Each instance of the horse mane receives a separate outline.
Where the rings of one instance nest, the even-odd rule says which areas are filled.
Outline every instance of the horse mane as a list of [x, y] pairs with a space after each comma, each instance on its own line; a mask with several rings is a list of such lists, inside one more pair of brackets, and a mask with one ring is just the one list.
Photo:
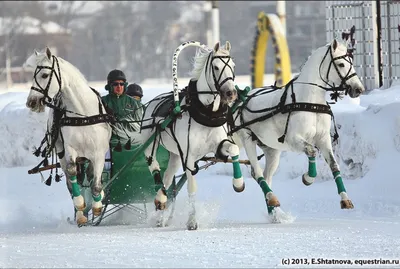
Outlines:
[[[88, 84], [88, 82], [84, 75], [81, 73], [79, 69], [66, 60], [58, 56], [54, 55], [59, 61], [59, 62], [63, 64], [63, 67], [67, 69], [67, 73], [69, 70], [77, 74], [75, 75], [85, 83]], [[39, 58], [36, 57], [35, 53], [34, 53], [25, 61], [24, 66], [31, 67], [35, 68], [38, 64], [46, 58], [47, 60], [47, 57], [45, 53], [41, 53]], [[75, 81], [71, 81], [69, 82], [73, 82]]]
[[87, 85], [88, 83], [88, 82], [84, 75], [80, 72], [80, 70], [73, 65], [71, 63], [64, 59], [60, 57], [56, 56], [60, 62], [62, 62], [67, 69], [70, 69], [75, 72], [78, 77], [79, 75], [79, 78], [83, 80]]
[[205, 64], [209, 55], [212, 51], [210, 48], [204, 47], [199, 47], [196, 51], [195, 58], [194, 56], [193, 68], [191, 72], [190, 71], [190, 76], [195, 79], [199, 79]]

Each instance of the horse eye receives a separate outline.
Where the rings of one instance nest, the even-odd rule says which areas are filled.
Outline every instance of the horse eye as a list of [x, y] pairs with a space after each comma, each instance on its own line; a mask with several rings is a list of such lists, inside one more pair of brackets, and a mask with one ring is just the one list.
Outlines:
[[42, 77], [44, 79], [45, 79], [50, 75], [48, 74], [43, 74]]
[[216, 66], [214, 66], [214, 70], [218, 71], [220, 69]]
[[343, 68], [345, 65], [342, 63], [338, 64], [338, 67]]

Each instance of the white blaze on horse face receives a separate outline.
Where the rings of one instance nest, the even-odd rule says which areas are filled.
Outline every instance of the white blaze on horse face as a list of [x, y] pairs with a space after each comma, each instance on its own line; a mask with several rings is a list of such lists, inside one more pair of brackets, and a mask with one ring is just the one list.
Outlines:
[[[340, 74], [340, 76], [337, 73], [336, 69], [332, 66], [329, 71], [329, 80], [335, 83], [335, 85], [341, 85], [342, 81], [341, 77], [345, 79], [353, 74], [357, 73], [356, 72], [353, 65], [353, 59], [349, 56], [345, 56], [347, 57], [335, 60], [333, 64], [335, 64]], [[350, 88], [348, 92], [350, 97], [355, 98], [365, 91], [365, 89], [358, 75], [356, 75], [345, 81]], [[331, 45], [332, 53], [333, 58], [339, 57], [347, 54], [347, 46], [335, 40], [333, 40]]]

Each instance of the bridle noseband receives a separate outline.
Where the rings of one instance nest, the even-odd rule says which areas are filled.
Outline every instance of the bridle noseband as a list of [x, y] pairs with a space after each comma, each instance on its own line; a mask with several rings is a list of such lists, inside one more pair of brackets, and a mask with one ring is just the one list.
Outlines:
[[[32, 86], [31, 89], [43, 94], [45, 99], [46, 98], [48, 103], [51, 103], [53, 99], [48, 94], [49, 89], [53, 75], [54, 74], [56, 78], [59, 85], [59, 89], [60, 91], [62, 85], [60, 68], [58, 60], [53, 54], [52, 56], [53, 60], [52, 65], [51, 67], [47, 66], [37, 66], [35, 70], [34, 75], [33, 77], [36, 83], [39, 88]], [[38, 82], [36, 77], [38, 74], [42, 69], [50, 69], [51, 71], [49, 79], [47, 84], [45, 88], [42, 88], [41, 86]], [[58, 74], [56, 73], [55, 68], [55, 64], [57, 64], [57, 68]]]

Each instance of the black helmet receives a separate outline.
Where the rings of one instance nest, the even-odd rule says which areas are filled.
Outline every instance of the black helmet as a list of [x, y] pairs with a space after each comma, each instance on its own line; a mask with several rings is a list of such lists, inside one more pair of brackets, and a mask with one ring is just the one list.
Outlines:
[[126, 82], [126, 77], [124, 73], [120, 70], [115, 69], [111, 71], [110, 71], [107, 77], [107, 82], [109, 83], [113, 81], [120, 80], [124, 80], [122, 81]]
[[143, 96], [143, 92], [142, 87], [135, 83], [131, 84], [130, 84], [127, 89], [126, 94], [130, 96], [139, 96], [141, 99]]

